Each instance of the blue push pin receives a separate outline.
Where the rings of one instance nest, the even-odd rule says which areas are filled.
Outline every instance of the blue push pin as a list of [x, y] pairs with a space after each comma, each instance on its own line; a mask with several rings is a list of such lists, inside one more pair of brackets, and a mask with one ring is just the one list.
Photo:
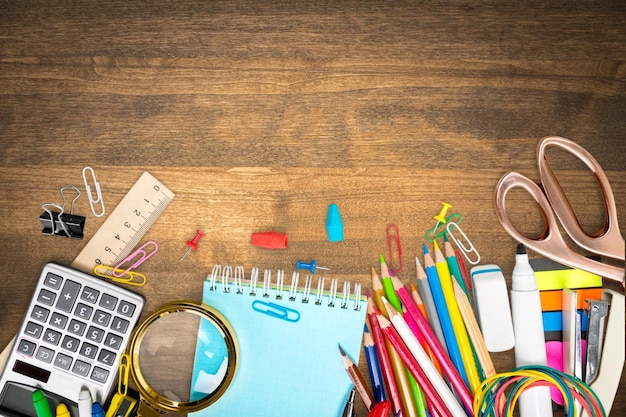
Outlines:
[[316, 265], [316, 261], [314, 260], [313, 259], [310, 263], [306, 263], [299, 261], [301, 260], [297, 260], [296, 268], [297, 270], [302, 269], [308, 269], [311, 273], [315, 273], [316, 268], [319, 269], [326, 270], [330, 271], [330, 268], [322, 267]]

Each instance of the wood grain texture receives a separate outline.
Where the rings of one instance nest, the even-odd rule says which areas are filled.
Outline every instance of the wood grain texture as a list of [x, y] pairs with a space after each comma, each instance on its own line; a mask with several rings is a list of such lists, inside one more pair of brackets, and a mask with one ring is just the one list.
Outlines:
[[[91, 216], [85, 196], [78, 199], [75, 212], [87, 216], [84, 242], [41, 235], [38, 219], [42, 202], [59, 201], [58, 189], [67, 183], [82, 186], [81, 169], [88, 164], [96, 170], [109, 213], [145, 169], [177, 193], [175, 199], [145, 237], [159, 242], [160, 252], [141, 267], [150, 282], [140, 290], [148, 300], [146, 312], [175, 299], [201, 299], [202, 281], [215, 262], [292, 269], [296, 259], [316, 259], [320, 265], [332, 267], [332, 276], [369, 284], [369, 270], [386, 251], [385, 227], [390, 223], [399, 225], [404, 253], [402, 279], [406, 283], [414, 278], [413, 256], [420, 253], [424, 235], [445, 200], [464, 216], [462, 226], [479, 249], [484, 263], [497, 263], [510, 278], [515, 243], [497, 223], [492, 200], [496, 182], [512, 169], [536, 179], [535, 145], [542, 136], [561, 135], [575, 140], [595, 156], [607, 172], [615, 194], [619, 217], [626, 220], [626, 5], [621, 1], [530, 2], [462, 1], [441, 4], [425, 1], [309, 1], [177, 2], [103, 0], [76, 2], [0, 2], [0, 266], [4, 269], [0, 297], [0, 345], [6, 345], [17, 330], [41, 267], [50, 260], [69, 264], [104, 220]], [[556, 152], [550, 155], [582, 224], [590, 231], [599, 229], [604, 222], [594, 180], [579, 162]], [[511, 196], [510, 214], [527, 233], [539, 233], [541, 226], [536, 209], [524, 195]], [[267, 251], [249, 245], [251, 232], [275, 229], [289, 234], [288, 251]], [[346, 226], [344, 243], [328, 244], [324, 228], [327, 206], [334, 201], [339, 206]], [[197, 227], [207, 231], [198, 251], [177, 262]], [[612, 415], [626, 413], [624, 375]], [[493, 356], [498, 371], [512, 367], [512, 352]]]

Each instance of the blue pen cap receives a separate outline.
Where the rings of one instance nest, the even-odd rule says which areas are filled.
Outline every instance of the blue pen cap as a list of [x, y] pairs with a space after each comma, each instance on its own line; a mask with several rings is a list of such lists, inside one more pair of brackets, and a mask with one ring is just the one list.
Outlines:
[[344, 237], [344, 227], [338, 207], [334, 202], [328, 206], [328, 210], [326, 222], [326, 228], [329, 242], [334, 242], [343, 241]]

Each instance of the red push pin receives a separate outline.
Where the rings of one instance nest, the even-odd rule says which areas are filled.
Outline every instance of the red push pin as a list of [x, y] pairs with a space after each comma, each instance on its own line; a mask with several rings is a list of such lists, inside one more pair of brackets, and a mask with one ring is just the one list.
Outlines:
[[205, 234], [201, 230], [197, 229], [196, 234], [193, 239], [187, 241], [186, 244], [188, 248], [178, 262], [182, 262], [185, 257], [186, 257], [190, 250], [192, 250], [196, 251], [198, 246], [198, 243], [201, 238], [205, 236]]

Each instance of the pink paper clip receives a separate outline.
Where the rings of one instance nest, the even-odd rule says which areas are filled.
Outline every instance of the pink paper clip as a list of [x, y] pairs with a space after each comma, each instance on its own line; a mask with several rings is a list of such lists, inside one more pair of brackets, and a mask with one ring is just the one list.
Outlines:
[[394, 224], [389, 224], [386, 230], [389, 255], [390, 262], [389, 266], [391, 270], [395, 273], [400, 273], [403, 267], [402, 264], [402, 249], [400, 240], [400, 236], [398, 227]]
[[[118, 278], [120, 278], [127, 274], [129, 271], [139, 266], [153, 255], [158, 251], [158, 246], [156, 242], [152, 241], [148, 241], [132, 253], [125, 258], [113, 268], [112, 275]], [[137, 259], [130, 266], [125, 269], [122, 269], [122, 265], [126, 264], [134, 260], [136, 257]], [[151, 244], [153, 247], [151, 252], [148, 252], [144, 249]]]

